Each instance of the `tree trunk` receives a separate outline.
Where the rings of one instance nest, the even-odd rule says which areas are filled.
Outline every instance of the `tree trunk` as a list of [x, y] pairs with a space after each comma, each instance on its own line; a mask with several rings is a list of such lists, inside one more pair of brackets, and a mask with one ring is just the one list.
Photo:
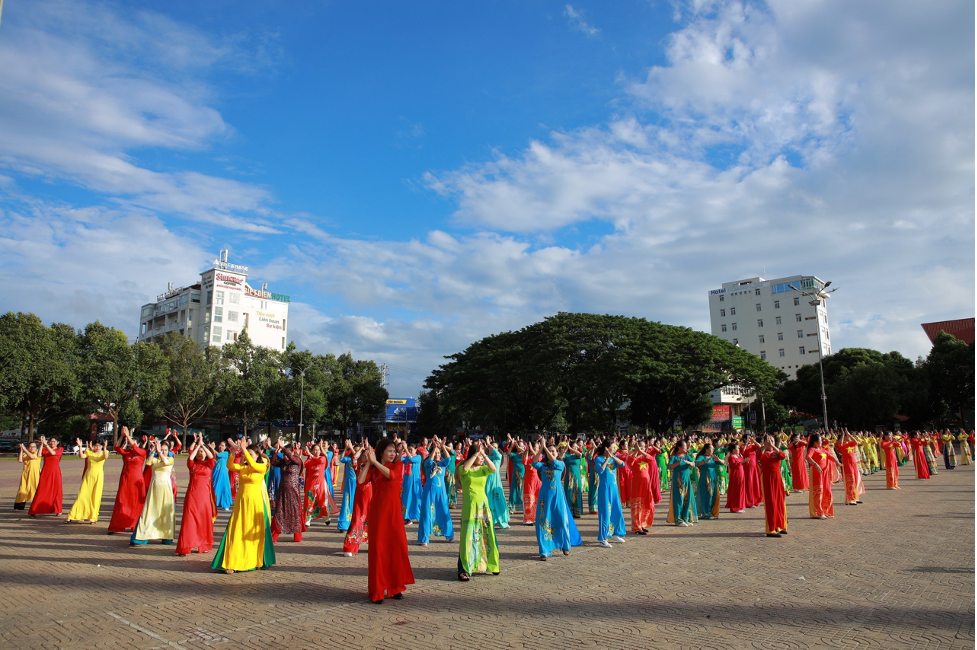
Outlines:
[[118, 447], [120, 437], [119, 434], [118, 415], [117, 411], [112, 413], [113, 429], [113, 448]]

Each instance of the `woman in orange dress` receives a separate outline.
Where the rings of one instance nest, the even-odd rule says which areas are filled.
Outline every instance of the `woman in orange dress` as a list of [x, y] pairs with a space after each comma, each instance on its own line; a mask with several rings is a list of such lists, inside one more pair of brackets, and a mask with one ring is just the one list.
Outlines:
[[807, 443], [800, 438], [800, 435], [795, 433], [791, 437], [789, 447], [791, 471], [794, 491], [805, 491], [809, 489], [809, 481], [808, 472], [806, 466], [806, 457]]
[[831, 489], [832, 481], [831, 469], [837, 465], [837, 461], [829, 449], [824, 446], [820, 434], [813, 434], [809, 440], [807, 458], [810, 474], [809, 512], [811, 518], [823, 520], [834, 516], [833, 503], [833, 497]]
[[928, 450], [929, 440], [920, 438], [916, 432], [909, 433], [909, 441], [913, 454], [913, 458], [917, 479], [930, 479], [930, 469], [925, 452]]
[[631, 502], [630, 506], [631, 522], [631, 531], [637, 534], [647, 535], [654, 522], [655, 508], [656, 503], [652, 485], [657, 482], [657, 476], [652, 479], [651, 472], [652, 467], [657, 468], [655, 456], [659, 451], [653, 448], [649, 451], [645, 441], [637, 441], [637, 447], [630, 455], [628, 461], [630, 465], [631, 484], [630, 489]]
[[884, 459], [886, 475], [886, 481], [887, 489], [893, 490], [900, 489], [898, 483], [898, 464], [896, 448], [899, 443], [894, 440], [891, 432], [886, 432], [880, 444], [884, 452]]
[[846, 505], [855, 505], [863, 503], [859, 497], [865, 492], [857, 462], [856, 451], [858, 447], [858, 443], [846, 428], [836, 444], [836, 449], [841, 460], [844, 484]]

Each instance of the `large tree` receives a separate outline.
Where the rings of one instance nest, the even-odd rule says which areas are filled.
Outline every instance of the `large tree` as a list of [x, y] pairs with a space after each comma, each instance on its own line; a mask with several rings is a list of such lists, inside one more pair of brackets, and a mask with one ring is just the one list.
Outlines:
[[32, 441], [38, 427], [46, 422], [69, 417], [84, 408], [80, 405], [79, 340], [74, 328], [64, 324], [55, 324], [47, 328], [35, 314], [8, 313], [0, 317], [0, 390], [3, 394], [5, 411], [19, 414], [23, 436]]
[[964, 427], [973, 426], [975, 407], [975, 353], [974, 344], [966, 344], [945, 332], [940, 332], [935, 339], [933, 347], [925, 362], [925, 371], [929, 382], [931, 403], [935, 412], [945, 422], [952, 422]]
[[220, 408], [224, 414], [240, 424], [246, 437], [250, 437], [250, 433], [266, 413], [274, 385], [280, 375], [281, 363], [280, 354], [267, 348], [254, 345], [247, 333], [245, 328], [234, 342], [224, 346], [221, 352], [227, 368], [218, 379], [221, 391]]
[[380, 415], [388, 396], [388, 391], [383, 387], [381, 371], [373, 361], [356, 360], [347, 352], [336, 359], [336, 366], [333, 377], [330, 383], [328, 400], [333, 420], [341, 431], [349, 431], [360, 421], [371, 419]]
[[293, 343], [282, 354], [280, 374], [271, 388], [269, 403], [269, 417], [303, 423], [305, 432], [314, 437], [317, 426], [321, 426], [329, 420], [328, 396], [338, 365], [335, 355], [320, 355], [311, 353], [307, 350], [299, 351]]
[[105, 326], [97, 321], [86, 326], [80, 339], [81, 370], [83, 378], [83, 397], [93, 410], [100, 410], [112, 418], [115, 445], [119, 442], [119, 422], [134, 427], [141, 423], [145, 405], [157, 405], [167, 384], [167, 361], [159, 346], [154, 343], [140, 342], [130, 345], [125, 334], [119, 330]]
[[167, 362], [167, 379], [165, 387], [160, 396], [159, 408], [165, 418], [182, 432], [184, 446], [186, 446], [186, 433], [191, 424], [203, 417], [214, 402], [216, 397], [223, 360], [218, 350], [209, 346], [204, 348], [193, 340], [174, 332], [169, 332], [160, 342], [160, 348]]

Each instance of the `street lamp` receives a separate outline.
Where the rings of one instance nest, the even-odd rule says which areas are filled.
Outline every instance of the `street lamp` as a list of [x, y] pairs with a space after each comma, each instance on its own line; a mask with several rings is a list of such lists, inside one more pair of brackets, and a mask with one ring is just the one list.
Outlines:
[[299, 442], [302, 442], [302, 434], [304, 423], [304, 381], [305, 369], [303, 369], [299, 372], [300, 376], [300, 421], [298, 425], [299, 431]]
[[811, 291], [804, 291], [791, 284], [788, 285], [792, 291], [795, 291], [808, 298], [812, 298], [809, 304], [815, 307], [817, 324], [817, 338], [819, 349], [818, 353], [821, 388], [821, 398], [823, 410], [824, 428], [826, 432], [829, 428], [829, 424], [827, 410], [827, 402], [822, 358], [824, 350], [821, 339], [821, 325], [820, 320], [817, 316], [817, 308], [824, 299], [828, 298], [828, 294], [833, 293], [837, 288], [825, 291], [833, 282], [828, 281], [820, 288], [816, 288]]

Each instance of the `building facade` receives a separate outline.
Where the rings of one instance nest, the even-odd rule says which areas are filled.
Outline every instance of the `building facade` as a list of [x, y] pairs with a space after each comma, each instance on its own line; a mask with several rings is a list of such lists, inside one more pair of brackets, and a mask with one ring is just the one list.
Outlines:
[[826, 304], [829, 294], [824, 291], [825, 283], [815, 276], [797, 275], [770, 280], [758, 277], [726, 283], [708, 293], [712, 334], [764, 359], [793, 378], [801, 366], [818, 362], [819, 357], [831, 354], [830, 334]]
[[157, 296], [157, 301], [142, 305], [138, 341], [154, 341], [171, 331], [193, 339], [202, 345], [222, 346], [235, 341], [245, 328], [253, 344], [283, 352], [287, 343], [287, 324], [289, 296], [268, 292], [265, 284], [256, 289], [247, 282], [249, 268], [227, 263], [227, 251], [222, 251], [212, 268], [201, 273], [199, 282], [188, 286], [175, 287], [171, 284], [166, 292]]

